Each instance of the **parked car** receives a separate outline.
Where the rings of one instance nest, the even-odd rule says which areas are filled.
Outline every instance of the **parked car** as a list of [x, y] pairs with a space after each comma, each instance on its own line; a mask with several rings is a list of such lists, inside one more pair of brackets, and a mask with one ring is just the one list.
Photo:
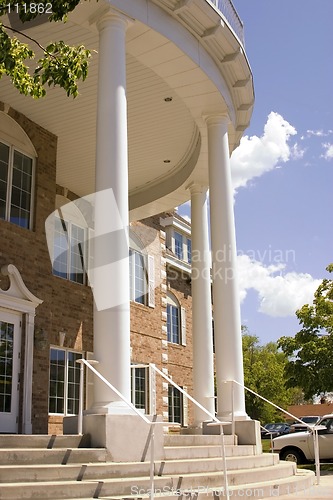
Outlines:
[[[304, 416], [299, 418], [306, 424], [313, 426], [319, 423], [319, 422], [321, 418], [320, 416]], [[297, 421], [290, 425], [290, 432], [295, 432], [304, 431], [308, 430], [308, 429], [307, 425], [305, 425]]]
[[[277, 437], [273, 439], [273, 451], [278, 452], [281, 460], [292, 461], [300, 464], [315, 460], [313, 436], [312, 430], [308, 430], [288, 434], [283, 436]], [[322, 417], [318, 424], [315, 426], [318, 431], [319, 445], [319, 454], [320, 460], [330, 461], [333, 460], [333, 413]]]
[[261, 438], [264, 439], [268, 438], [275, 437], [289, 433], [289, 425], [285, 423], [269, 423], [264, 426], [265, 430], [263, 428], [261, 431]]

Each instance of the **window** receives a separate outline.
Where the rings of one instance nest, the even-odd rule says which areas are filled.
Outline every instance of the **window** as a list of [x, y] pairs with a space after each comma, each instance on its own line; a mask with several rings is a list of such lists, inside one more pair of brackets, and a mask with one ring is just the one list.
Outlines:
[[174, 237], [175, 247], [174, 252], [178, 259], [183, 260], [183, 238], [182, 234], [178, 233], [179, 232], [174, 232]]
[[145, 258], [143, 254], [135, 250], [130, 249], [129, 259], [130, 271], [130, 299], [136, 302], [147, 305], [147, 275]]
[[190, 264], [191, 264], [192, 255], [191, 240], [190, 238], [189, 238], [184, 234], [174, 231], [173, 235], [174, 243], [173, 251], [177, 258]]
[[179, 312], [179, 308], [176, 306], [171, 304], [167, 304], [167, 339], [168, 341], [173, 343], [180, 344], [180, 337]]
[[34, 164], [33, 158], [30, 157], [0, 141], [0, 218], [13, 223], [27, 229], [31, 229], [32, 209], [32, 194], [33, 186]]
[[187, 262], [191, 264], [192, 258], [192, 252], [191, 243], [191, 239], [187, 238]]
[[186, 345], [186, 326], [185, 309], [180, 307], [180, 305], [178, 301], [174, 295], [168, 292], [167, 297], [167, 340], [172, 343]]
[[181, 392], [174, 386], [169, 384], [168, 389], [168, 418], [169, 422], [174, 422], [183, 425], [183, 396]]
[[136, 367], [134, 364], [131, 368], [131, 400], [135, 407], [139, 409], [144, 409], [145, 413], [149, 413], [149, 366], [143, 367]]
[[79, 399], [80, 371], [80, 364], [75, 362], [82, 358], [82, 354], [76, 352], [63, 349], [51, 348], [50, 353], [50, 368], [49, 391], [49, 413], [68, 415], [74, 415], [78, 413]]
[[53, 274], [77, 283], [84, 284], [86, 283], [86, 275], [84, 267], [85, 257], [85, 240], [86, 232], [84, 228], [57, 216], [54, 219], [54, 249]]

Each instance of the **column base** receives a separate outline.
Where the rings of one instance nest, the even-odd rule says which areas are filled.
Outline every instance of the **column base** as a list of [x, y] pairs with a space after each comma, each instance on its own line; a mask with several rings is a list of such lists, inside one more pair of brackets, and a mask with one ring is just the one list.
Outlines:
[[[151, 448], [150, 450], [152, 426], [143, 421], [138, 415], [96, 414], [91, 414], [83, 416], [83, 434], [90, 435], [91, 447], [96, 448], [106, 448], [108, 452], [108, 460], [118, 462], [137, 462], [150, 461]], [[163, 424], [154, 424], [154, 460], [165, 460], [164, 445]], [[162, 422], [162, 417], [157, 417], [147, 416], [148, 420]], [[66, 429], [65, 416], [64, 423], [64, 435]]]
[[[232, 421], [232, 413], [231, 411], [227, 411], [225, 412], [221, 412], [217, 414], [217, 418], [222, 421]], [[250, 417], [244, 412], [234, 412], [233, 417], [235, 421], [239, 421], [250, 420]]]
[[[260, 421], [253, 420], [249, 419], [243, 420], [235, 420], [235, 433], [237, 436], [239, 445], [254, 445], [254, 454], [258, 455], [262, 453], [261, 437], [260, 426]], [[232, 430], [232, 425], [224, 426], [224, 434], [227, 435], [231, 434]]]
[[181, 427], [180, 434], [185, 435], [201, 435], [203, 434], [203, 430], [202, 426], [190, 426], [186, 428], [182, 428]]
[[92, 407], [84, 411], [84, 415], [98, 414], [99, 415], [136, 415], [136, 412], [123, 401], [115, 401], [111, 402], [94, 402]]

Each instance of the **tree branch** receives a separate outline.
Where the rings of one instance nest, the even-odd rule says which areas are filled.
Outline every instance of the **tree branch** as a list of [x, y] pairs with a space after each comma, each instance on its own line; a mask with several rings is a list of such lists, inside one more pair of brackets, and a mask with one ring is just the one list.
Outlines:
[[51, 57], [55, 59], [60, 65], [62, 64], [60, 60], [53, 54], [47, 51], [37, 40], [33, 38], [21, 31], [1, 23], [2, 27], [6, 29], [10, 30], [15, 33], [17, 33], [21, 35], [34, 43], [46, 54]]

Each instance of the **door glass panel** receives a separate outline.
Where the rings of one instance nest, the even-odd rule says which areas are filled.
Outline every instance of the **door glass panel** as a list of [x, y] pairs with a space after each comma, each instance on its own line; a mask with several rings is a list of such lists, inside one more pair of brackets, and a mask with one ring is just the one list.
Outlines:
[[13, 363], [14, 333], [14, 324], [0, 321], [0, 412], [5, 413], [11, 411], [12, 393]]

